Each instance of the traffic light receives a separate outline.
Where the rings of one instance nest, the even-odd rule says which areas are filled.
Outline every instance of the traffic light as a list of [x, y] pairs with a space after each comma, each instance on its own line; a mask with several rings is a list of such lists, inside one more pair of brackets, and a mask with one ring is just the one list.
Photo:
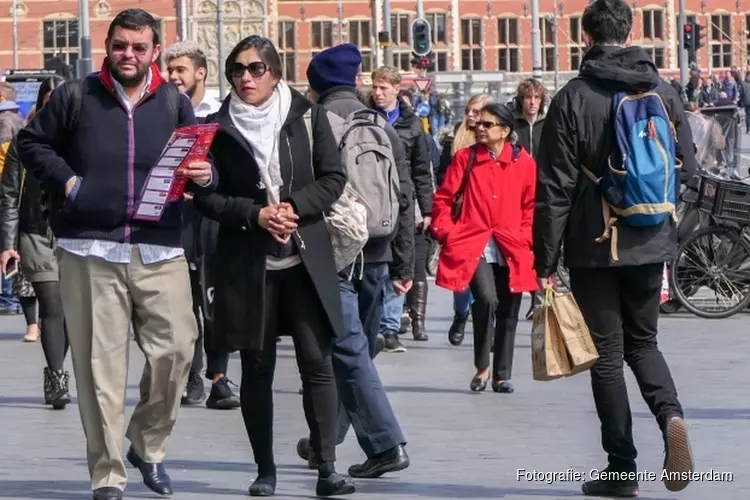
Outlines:
[[423, 18], [416, 18], [411, 25], [411, 32], [412, 36], [411, 43], [413, 52], [418, 56], [422, 57], [425, 56], [431, 52], [431, 27], [428, 21]]
[[693, 23], [693, 37], [695, 50], [700, 49], [704, 44], [703, 37], [706, 37], [702, 32], [704, 27], [698, 24]]
[[683, 32], [683, 48], [689, 52], [694, 50], [694, 39], [693, 24], [685, 24]]

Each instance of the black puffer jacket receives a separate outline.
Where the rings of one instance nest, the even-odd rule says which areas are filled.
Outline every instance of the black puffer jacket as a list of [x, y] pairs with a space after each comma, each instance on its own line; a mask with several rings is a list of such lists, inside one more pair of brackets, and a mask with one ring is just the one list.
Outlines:
[[579, 77], [568, 82], [553, 99], [544, 123], [540, 147], [537, 157], [538, 173], [534, 227], [535, 267], [542, 278], [554, 273], [563, 241], [565, 248], [565, 264], [570, 268], [588, 268], [642, 265], [670, 261], [676, 252], [677, 244], [676, 226], [671, 218], [657, 227], [633, 227], [621, 222], [617, 223], [619, 260], [612, 261], [610, 242], [595, 242], [605, 229], [600, 191], [581, 171], [584, 165], [599, 177], [614, 146], [614, 129], [610, 120], [611, 99], [614, 92], [655, 90], [662, 98], [677, 132], [677, 156], [683, 163], [681, 175], [683, 183], [693, 176], [696, 167], [691, 130], [684, 114], [682, 101], [673, 87], [661, 79], [648, 54], [639, 47], [624, 48], [595, 46], [587, 54], [582, 63]]

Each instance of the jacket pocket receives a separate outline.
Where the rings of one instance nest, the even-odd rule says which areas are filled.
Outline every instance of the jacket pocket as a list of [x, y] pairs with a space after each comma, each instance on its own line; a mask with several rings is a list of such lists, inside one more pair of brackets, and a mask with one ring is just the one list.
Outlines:
[[80, 227], [103, 229], [112, 229], [125, 223], [126, 210], [122, 204], [126, 202], [122, 192], [110, 182], [99, 183], [88, 176], [82, 177], [76, 194], [66, 198], [62, 210], [73, 225]]

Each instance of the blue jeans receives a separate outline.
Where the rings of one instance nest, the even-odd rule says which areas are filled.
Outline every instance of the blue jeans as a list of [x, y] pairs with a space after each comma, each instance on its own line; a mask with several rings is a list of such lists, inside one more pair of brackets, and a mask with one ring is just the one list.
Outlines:
[[466, 287], [468, 288], [462, 292], [454, 292], [453, 296], [454, 308], [455, 315], [461, 318], [465, 318], [469, 315], [470, 308], [474, 301], [470, 288]]
[[339, 284], [346, 335], [334, 341], [332, 353], [334, 374], [339, 395], [337, 444], [342, 444], [350, 426], [354, 428], [360, 446], [369, 459], [406, 442], [372, 359], [381, 307], [381, 297], [384, 283], [389, 281], [387, 264], [364, 264], [363, 277], [359, 280], [359, 265], [355, 270], [353, 279], [349, 281], [350, 267], [339, 273]]
[[391, 281], [386, 281], [383, 287], [382, 302], [382, 314], [379, 323], [379, 332], [390, 334], [398, 334], [401, 328], [401, 318], [404, 308], [405, 295], [398, 296], [393, 289]]
[[15, 309], [20, 307], [20, 303], [17, 298], [14, 298], [13, 288], [15, 277], [9, 278], [2, 278], [2, 289], [0, 293], [0, 308]]

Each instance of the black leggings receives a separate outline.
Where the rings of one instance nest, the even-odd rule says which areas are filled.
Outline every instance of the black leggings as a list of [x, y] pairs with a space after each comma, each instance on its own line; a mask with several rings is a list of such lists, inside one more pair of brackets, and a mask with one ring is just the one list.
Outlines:
[[37, 301], [36, 297], [19, 297], [21, 308], [25, 318], [26, 324], [28, 326], [38, 323], [37, 312]]
[[45, 281], [32, 283], [39, 306], [39, 318], [41, 322], [41, 339], [43, 351], [49, 368], [61, 372], [68, 348], [68, 342], [64, 318], [59, 281]]
[[[338, 397], [334, 380], [331, 356], [332, 337], [331, 326], [314, 285], [302, 263], [290, 269], [266, 272], [265, 307], [266, 320], [262, 350], [241, 350], [242, 382], [240, 388], [241, 410], [260, 476], [276, 475], [273, 450], [273, 383], [276, 360], [276, 337], [281, 332], [292, 336], [303, 387], [303, 408], [310, 432], [310, 443], [316, 457], [322, 462], [335, 462], [336, 428]], [[305, 305], [295, 307], [289, 304]]]

